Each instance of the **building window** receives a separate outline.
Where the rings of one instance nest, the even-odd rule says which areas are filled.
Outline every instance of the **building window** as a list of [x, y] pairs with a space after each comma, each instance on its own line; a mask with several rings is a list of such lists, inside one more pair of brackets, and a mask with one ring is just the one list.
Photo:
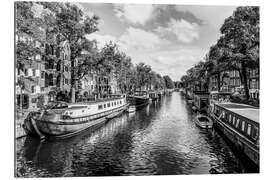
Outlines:
[[41, 73], [41, 79], [44, 79], [45, 77], [45, 72], [43, 70]]
[[68, 66], [65, 66], [65, 71], [68, 72]]
[[35, 93], [35, 86], [32, 86], [31, 88], [31, 92], [34, 93]]
[[25, 76], [28, 76], [28, 70], [26, 69], [24, 69], [24, 72]]
[[37, 98], [32, 98], [31, 101], [31, 103], [36, 103], [37, 102]]
[[104, 108], [106, 108], [106, 104], [104, 104]]
[[110, 103], [107, 103], [107, 107], [110, 107]]

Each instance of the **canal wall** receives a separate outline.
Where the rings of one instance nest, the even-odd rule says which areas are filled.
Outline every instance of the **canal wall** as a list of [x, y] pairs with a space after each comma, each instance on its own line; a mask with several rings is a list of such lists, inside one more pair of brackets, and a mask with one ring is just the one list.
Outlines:
[[16, 134], [15, 132], [16, 136], [16, 139], [23, 137], [27, 135], [23, 127], [23, 119], [18, 119], [20, 120], [16, 120]]
[[18, 112], [16, 113], [15, 126], [16, 130], [15, 128], [15, 135], [16, 139], [23, 137], [27, 135], [23, 127], [24, 119], [26, 118], [30, 111], [26, 111], [22, 112]]

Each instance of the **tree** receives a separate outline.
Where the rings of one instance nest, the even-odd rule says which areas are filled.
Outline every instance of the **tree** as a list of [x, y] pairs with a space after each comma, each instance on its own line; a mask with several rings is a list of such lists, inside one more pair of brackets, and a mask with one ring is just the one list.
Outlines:
[[241, 80], [244, 86], [245, 91], [246, 99], [249, 99], [249, 92], [247, 80], [247, 68], [252, 67], [259, 67], [259, 7], [251, 6], [244, 7], [239, 7], [234, 11], [233, 15], [226, 19], [220, 30], [222, 34], [222, 40], [220, 46], [227, 50], [230, 54], [230, 60], [226, 63], [230, 64], [234, 63], [239, 65]]
[[138, 87], [139, 85], [140, 91], [142, 86], [146, 86], [146, 88], [147, 90], [150, 82], [150, 73], [152, 69], [150, 68], [152, 67], [143, 63], [140, 63], [136, 65], [137, 77], [138, 78], [137, 81], [138, 81], [137, 85]]
[[170, 89], [174, 88], [174, 84], [171, 78], [167, 75], [165, 75], [164, 77], [163, 75], [163, 80], [164, 78], [166, 88]]
[[[57, 32], [61, 34], [65, 39], [69, 41], [71, 53], [71, 101], [75, 103], [75, 90], [76, 84], [78, 80], [76, 70], [77, 70], [76, 65], [76, 60], [83, 61], [83, 57], [82, 53], [84, 49], [86, 40], [87, 42], [86, 35], [98, 31], [98, 21], [100, 19], [96, 16], [90, 17], [83, 14], [82, 10], [75, 5], [69, 3], [65, 3], [64, 5], [59, 7], [59, 10], [55, 14], [56, 20], [56, 24]], [[79, 62], [77, 64], [85, 64]], [[78, 68], [81, 69], [83, 68]]]
[[[30, 65], [34, 62], [37, 55], [41, 55], [44, 53], [40, 47], [36, 46], [36, 42], [44, 43], [45, 39], [45, 31], [41, 28], [45, 25], [43, 19], [36, 17], [33, 8], [36, 4], [33, 2], [23, 2], [19, 1], [15, 2], [15, 6], [16, 20], [15, 24], [16, 46], [16, 52], [15, 65], [18, 72], [23, 71]], [[25, 83], [26, 77], [20, 76], [17, 80], [17, 84], [20, 88], [21, 92], [20, 107], [22, 110], [22, 92], [25, 88]]]

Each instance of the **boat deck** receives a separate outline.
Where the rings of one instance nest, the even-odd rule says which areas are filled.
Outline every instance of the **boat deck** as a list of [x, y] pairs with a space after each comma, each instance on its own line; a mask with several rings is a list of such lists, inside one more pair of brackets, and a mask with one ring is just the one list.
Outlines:
[[240, 115], [256, 122], [259, 123], [259, 108], [252, 106], [243, 104], [231, 103], [219, 103], [217, 105], [226, 109], [230, 111]]

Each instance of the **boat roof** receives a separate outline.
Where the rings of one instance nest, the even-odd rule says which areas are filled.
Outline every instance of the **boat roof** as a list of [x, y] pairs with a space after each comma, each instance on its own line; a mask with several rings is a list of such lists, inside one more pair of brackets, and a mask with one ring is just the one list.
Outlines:
[[258, 123], [259, 123], [259, 108], [252, 106], [244, 104], [233, 103], [227, 102], [229, 103], [219, 103], [215, 105], [217, 105], [242, 116]]
[[222, 92], [216, 91], [211, 91], [210, 94], [213, 95], [217, 95], [215, 94], [222, 95], [230, 95], [233, 93], [231, 92], [224, 92], [220, 91]]

